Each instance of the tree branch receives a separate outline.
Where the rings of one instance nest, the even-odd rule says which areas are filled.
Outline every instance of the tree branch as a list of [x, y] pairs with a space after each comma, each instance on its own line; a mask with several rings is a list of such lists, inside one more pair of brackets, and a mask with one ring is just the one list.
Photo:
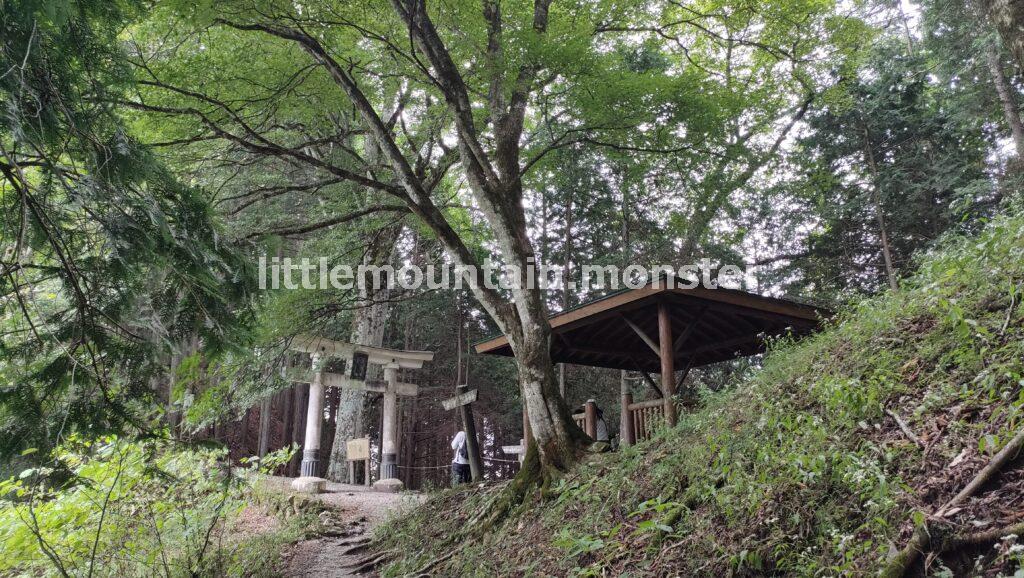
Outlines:
[[411, 211], [406, 205], [375, 205], [361, 210], [313, 223], [299, 226], [278, 228], [267, 232], [255, 232], [246, 236], [246, 238], [253, 238], [268, 235], [277, 235], [282, 236], [297, 235], [335, 226], [347, 222], [378, 212], [392, 212], [407, 213]]

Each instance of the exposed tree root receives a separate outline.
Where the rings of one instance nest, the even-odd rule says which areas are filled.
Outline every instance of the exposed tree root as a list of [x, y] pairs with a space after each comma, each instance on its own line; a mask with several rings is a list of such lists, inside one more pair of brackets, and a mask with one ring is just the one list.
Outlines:
[[358, 560], [347, 567], [351, 570], [353, 574], [361, 574], [373, 570], [381, 564], [392, 557], [396, 554], [396, 550], [389, 550]]
[[542, 499], [550, 498], [554, 484], [577, 462], [583, 450], [582, 443], [578, 440], [574, 440], [580, 444], [561, 452], [549, 452], [549, 455], [559, 456], [552, 463], [546, 464], [542, 461], [539, 449], [536, 443], [529, 446], [519, 473], [494, 499], [485, 505], [477, 516], [466, 526], [474, 532], [481, 533], [489, 532], [517, 507], [523, 504], [530, 495], [539, 489]]
[[960, 548], [985, 545], [996, 541], [1011, 535], [1021, 535], [1024, 531], [1024, 522], [1018, 522], [1001, 528], [980, 532], [953, 537], [945, 543], [942, 552], [952, 551]]
[[413, 574], [416, 576], [430, 576], [429, 571], [440, 563], [450, 558], [460, 550], [453, 548], [446, 554], [434, 558], [427, 563], [415, 572]]
[[[1017, 456], [1024, 444], [1024, 427], [1006, 444], [1006, 446], [992, 458], [986, 466], [955, 496], [936, 511], [932, 519], [942, 519], [947, 512], [972, 496], [1008, 463]], [[908, 543], [884, 568], [881, 575], [888, 578], [897, 578], [905, 575], [923, 552], [935, 546], [941, 547], [942, 541], [933, 539], [932, 531], [927, 520], [916, 528]]]

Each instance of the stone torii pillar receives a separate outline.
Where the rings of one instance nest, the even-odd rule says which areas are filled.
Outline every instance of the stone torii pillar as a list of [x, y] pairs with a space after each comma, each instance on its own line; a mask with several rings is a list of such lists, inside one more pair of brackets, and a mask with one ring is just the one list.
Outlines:
[[310, 386], [303, 454], [300, 469], [300, 477], [318, 478], [320, 469], [320, 446], [323, 415], [324, 392], [322, 367], [324, 358], [319, 354], [312, 354], [312, 366], [313, 374]]
[[398, 437], [397, 370], [398, 366], [389, 364], [384, 367], [384, 374], [386, 389], [383, 394], [382, 415], [381, 450], [380, 479], [374, 485], [391, 486], [396, 480], [400, 488], [401, 483], [398, 479], [397, 444]]
[[373, 489], [380, 491], [395, 492], [403, 489], [403, 483], [398, 477], [398, 471], [399, 465], [397, 452], [399, 435], [398, 404], [398, 396], [415, 397], [418, 393], [418, 386], [414, 384], [398, 382], [398, 370], [402, 365], [396, 362], [384, 364], [384, 372], [385, 382], [380, 390], [383, 395], [382, 413], [381, 458], [379, 479], [373, 485]]

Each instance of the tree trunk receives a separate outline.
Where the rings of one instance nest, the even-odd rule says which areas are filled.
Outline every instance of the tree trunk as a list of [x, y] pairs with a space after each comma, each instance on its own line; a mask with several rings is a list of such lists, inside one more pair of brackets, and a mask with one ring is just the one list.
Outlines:
[[[536, 285], [535, 254], [530, 243], [523, 203], [521, 151], [524, 120], [532, 93], [539, 88], [540, 68], [531, 62], [520, 65], [511, 87], [506, 87], [504, 70], [498, 70], [490, 79], [494, 100], [489, 103], [493, 146], [489, 152], [482, 144], [468, 86], [437, 30], [424, 1], [395, 1], [390, 4], [407, 29], [410, 42], [429, 65], [451, 113], [460, 162], [468, 185], [489, 226], [505, 263], [529, 272], [534, 288], [523, 287], [522, 276], [511, 290], [512, 302], [508, 303], [503, 295], [483, 281], [483, 273], [477, 268], [471, 290], [484, 309], [510, 341], [520, 372], [520, 382], [537, 444], [532, 458], [542, 466], [541, 479], [547, 483], [551, 467], [563, 471], [570, 467], [585, 436], [574, 423], [558, 391], [551, 362], [548, 339], [550, 331], [540, 290]], [[294, 41], [324, 67], [337, 86], [343, 90], [380, 154], [393, 171], [393, 181], [387, 184], [352, 174], [342, 174], [345, 179], [395, 195], [433, 232], [456, 266], [478, 266], [476, 256], [431, 197], [434, 184], [423, 177], [398, 144], [389, 125], [363, 91], [352, 69], [338, 62], [318, 39], [299, 29], [252, 24], [228, 24], [240, 30], [256, 30]], [[500, 10], [485, 10], [491, 34], [487, 58], [496, 57], [501, 44]], [[535, 1], [532, 27], [535, 34], [546, 34], [550, 0]]]
[[[341, 389], [339, 397], [334, 440], [326, 476], [333, 481], [345, 481], [348, 475], [346, 441], [359, 437], [364, 433], [363, 420], [365, 397], [364, 392], [347, 389]], [[368, 298], [370, 305], [359, 308], [355, 312], [352, 336], [352, 342], [363, 345], [382, 346], [385, 326], [391, 309], [387, 301], [387, 288]], [[367, 379], [379, 378], [379, 368], [375, 366], [367, 369]]]
[[1017, 0], [981, 0], [989, 19], [995, 26], [1014, 59], [1020, 73], [1024, 73], [1024, 3]]
[[171, 354], [169, 366], [169, 376], [167, 382], [167, 412], [166, 416], [171, 438], [177, 438], [179, 433], [179, 428], [181, 420], [181, 415], [175, 403], [175, 394], [174, 392], [177, 381], [177, 373], [182, 357], [181, 353], [175, 352]]
[[270, 396], [266, 396], [261, 402], [259, 412], [258, 452], [258, 457], [263, 458], [269, 451], [270, 423], [272, 405]]
[[999, 53], [996, 47], [991, 43], [986, 44], [986, 61], [1003, 111], [1004, 117], [1010, 129], [1018, 158], [1024, 159], [1024, 123], [1022, 123], [1018, 107], [1013, 94], [1013, 90], [1004, 74]]
[[[562, 275], [562, 311], [568, 311], [570, 303], [569, 286], [570, 286], [572, 249], [573, 239], [572, 235], [573, 213], [573, 196], [571, 190], [568, 197], [566, 209], [565, 228], [563, 239], [563, 245], [564, 257]], [[566, 364], [560, 362], [558, 375], [559, 379], [559, 393], [564, 400], [567, 392], [566, 377]]]
[[886, 275], [891, 289], [894, 291], [898, 290], [898, 281], [895, 273], [880, 194], [879, 187], [879, 175], [869, 137], [868, 129], [864, 127], [864, 148], [865, 158], [873, 178], [871, 189], [871, 196], [876, 219], [879, 229], [881, 246], [884, 262]]
[[413, 488], [415, 470], [411, 468], [414, 464], [415, 456], [415, 437], [417, 417], [418, 402], [416, 397], [412, 397], [404, 404], [405, 408], [403, 414], [405, 418], [402, 431], [405, 432], [404, 439], [402, 444], [403, 456], [400, 463], [411, 467], [404, 468], [401, 472], [403, 482], [406, 488]]
[[902, 2], [901, 0], [896, 0], [896, 5], [903, 29], [903, 34], [906, 47], [907, 56], [910, 57], [914, 56], [914, 50], [913, 39], [910, 28], [908, 16], [903, 9]]
[[[296, 441], [292, 437], [294, 414], [294, 408], [293, 410], [295, 396], [294, 391], [294, 386], [283, 390], [284, 406], [282, 413], [283, 419], [283, 428], [282, 433], [284, 446], [289, 446]], [[287, 475], [287, 470], [288, 464], [284, 464], [279, 470], [280, 474]]]
[[[363, 392], [341, 389], [339, 397], [334, 440], [327, 468], [327, 478], [334, 481], [345, 481], [348, 477], [346, 441], [363, 435], [363, 415], [365, 407], [365, 396]], [[389, 290], [385, 287], [376, 290], [367, 282], [360, 290], [359, 308], [355, 311], [351, 342], [362, 345], [379, 346], [383, 344], [384, 331], [390, 313]], [[392, 227], [384, 231], [377, 232], [367, 248], [363, 261], [363, 265], [380, 265], [390, 262], [394, 255], [394, 245], [401, 231], [401, 227]], [[376, 163], [380, 156], [380, 149], [374, 139], [365, 139], [364, 153], [368, 161]], [[367, 379], [380, 378], [380, 368], [372, 367], [367, 370]], [[364, 204], [368, 205], [375, 202], [376, 193], [369, 191]], [[347, 482], [354, 483], [354, 479]]]
[[298, 475], [302, 456], [301, 447], [304, 443], [304, 437], [309, 389], [309, 383], [297, 383], [294, 387], [292, 428], [291, 439], [300, 446], [293, 456], [288, 466], [290, 476], [294, 477]]
[[240, 423], [240, 432], [239, 436], [240, 440], [239, 447], [240, 457], [248, 457], [249, 455], [248, 437], [249, 433], [249, 422], [252, 411], [252, 408], [247, 408], [243, 414]]
[[[586, 436], [574, 423], [565, 400], [559, 396], [548, 344], [549, 326], [544, 318], [543, 323], [538, 321], [525, 323], [523, 334], [513, 346], [522, 394], [530, 428], [543, 469], [553, 468], [564, 472], [575, 462], [577, 449], [586, 441]], [[548, 473], [540, 472], [543, 482], [547, 482]]]

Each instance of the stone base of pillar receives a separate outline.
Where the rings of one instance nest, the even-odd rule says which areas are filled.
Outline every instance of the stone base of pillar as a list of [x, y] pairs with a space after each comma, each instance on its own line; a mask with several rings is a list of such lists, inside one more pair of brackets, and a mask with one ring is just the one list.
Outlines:
[[404, 488], [404, 484], [398, 477], [397, 455], [393, 453], [386, 453], [382, 455], [380, 467], [380, 479], [372, 485], [375, 491], [388, 492], [396, 492], [400, 491]]
[[386, 453], [382, 455], [380, 467], [380, 480], [399, 478], [398, 477], [397, 455], [392, 453]]
[[303, 457], [300, 466], [300, 475], [303, 477], [318, 477], [320, 468], [319, 449], [303, 450]]
[[402, 481], [396, 478], [390, 478], [388, 479], [381, 479], [373, 483], [373, 491], [395, 493], [404, 489], [404, 485]]
[[299, 492], [314, 494], [322, 493], [325, 489], [327, 480], [316, 477], [302, 476], [304, 477], [295, 478], [291, 483], [292, 490]]

